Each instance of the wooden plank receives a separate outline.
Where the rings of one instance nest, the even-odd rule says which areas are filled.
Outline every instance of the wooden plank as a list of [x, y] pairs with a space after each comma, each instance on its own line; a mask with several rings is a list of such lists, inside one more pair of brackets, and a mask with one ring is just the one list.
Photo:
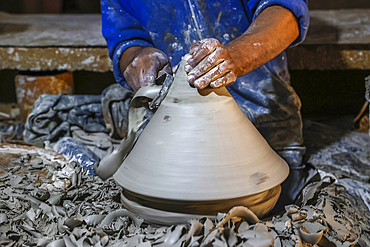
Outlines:
[[103, 72], [112, 70], [112, 63], [109, 57], [105, 40], [102, 35], [101, 30], [101, 16], [97, 14], [71, 15], [41, 15], [37, 14], [33, 15], [17, 15], [0, 13], [0, 69], [11, 69], [36, 71], [53, 70], [81, 70]]
[[347, 9], [345, 10], [316, 10], [310, 12], [310, 25], [307, 37], [304, 44], [316, 45], [337, 44], [349, 45], [356, 44], [366, 44], [370, 45], [370, 9]]
[[305, 69], [312, 70], [337, 70], [360, 69], [370, 69], [370, 9], [348, 9], [344, 10], [316, 10], [310, 12], [311, 20], [309, 29], [306, 40], [300, 45], [296, 47], [287, 50], [288, 65], [290, 70], [301, 70]]
[[0, 11], [0, 46], [17, 47], [92, 47], [105, 47], [106, 43], [101, 32], [101, 16], [98, 14], [89, 14], [75, 15], [67, 14], [59, 15], [47, 14], [43, 15], [37, 14], [28, 15], [8, 14]]
[[289, 70], [301, 70], [305, 69], [314, 70], [348, 70], [355, 69], [370, 70], [370, 48], [366, 45], [334, 45], [330, 44], [326, 45], [308, 45], [302, 44], [302, 45], [286, 50]]
[[29, 47], [24, 48], [14, 47], [0, 47], [0, 69], [7, 69], [28, 70], [35, 71], [58, 70], [67, 70], [71, 71], [78, 70], [94, 71], [99, 72], [104, 72], [112, 70], [112, 62], [109, 57], [107, 48], [95, 47], [51, 47], [47, 48]]
[[[0, 69], [36, 70], [81, 70], [105, 72], [112, 69], [112, 63], [109, 59], [105, 41], [101, 33], [101, 18], [100, 14], [78, 15], [13, 15], [0, 13]], [[311, 11], [311, 22], [309, 31], [305, 42], [299, 46], [286, 50], [290, 69], [297, 70], [307, 69], [311, 70], [316, 69], [320, 70], [333, 69], [370, 69], [370, 9], [349, 9], [345, 10], [319, 10]]]
[[[106, 43], [101, 33], [101, 16], [98, 14], [93, 14], [73, 15], [69, 14], [61, 15], [22, 15], [0, 13], [0, 46], [21, 47], [48, 47], [52, 46], [63, 47], [75, 47], [98, 46], [105, 47]], [[327, 44], [370, 44], [370, 9], [348, 9], [346, 10], [316, 10], [310, 12], [311, 19], [309, 31], [304, 44], [314, 44], [318, 45]]]

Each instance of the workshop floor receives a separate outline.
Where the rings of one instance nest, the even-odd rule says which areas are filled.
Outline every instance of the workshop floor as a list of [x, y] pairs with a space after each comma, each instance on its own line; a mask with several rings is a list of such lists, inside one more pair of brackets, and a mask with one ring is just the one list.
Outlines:
[[[324, 124], [306, 120], [304, 129], [305, 141], [307, 148], [306, 161], [314, 165], [320, 170], [321, 182], [307, 186], [303, 193], [302, 203], [286, 207], [287, 212], [256, 224], [252, 222], [246, 223], [242, 216], [245, 212], [236, 212], [237, 217], [225, 224], [220, 223], [226, 214], [220, 214], [214, 222], [205, 219], [199, 220], [191, 220], [188, 224], [169, 227], [158, 227], [145, 224], [140, 218], [125, 210], [120, 201], [121, 189], [112, 178], [104, 182], [98, 178], [90, 176], [75, 164], [71, 166], [50, 159], [41, 154], [25, 154], [11, 158], [12, 166], [3, 170], [0, 175], [0, 245], [11, 245], [15, 243], [26, 245], [49, 246], [205, 246], [253, 246], [263, 246], [264, 241], [273, 241], [275, 246], [293, 246], [301, 241], [304, 246], [314, 246], [307, 242], [301, 231], [313, 222], [318, 230], [326, 229], [318, 246], [328, 246], [332, 244], [346, 246], [368, 246], [370, 237], [370, 167], [369, 135], [352, 130], [351, 118], [343, 118]], [[214, 228], [211, 235], [210, 228]]]

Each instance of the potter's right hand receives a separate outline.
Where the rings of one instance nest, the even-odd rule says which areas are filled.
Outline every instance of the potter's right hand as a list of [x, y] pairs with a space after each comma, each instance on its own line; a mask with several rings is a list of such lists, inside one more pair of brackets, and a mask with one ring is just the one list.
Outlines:
[[156, 48], [148, 47], [135, 46], [127, 49], [122, 56], [120, 63], [120, 69], [126, 81], [131, 88], [136, 92], [140, 88], [146, 85], [154, 84], [156, 78], [166, 72], [172, 75], [172, 69], [170, 63], [166, 54]]

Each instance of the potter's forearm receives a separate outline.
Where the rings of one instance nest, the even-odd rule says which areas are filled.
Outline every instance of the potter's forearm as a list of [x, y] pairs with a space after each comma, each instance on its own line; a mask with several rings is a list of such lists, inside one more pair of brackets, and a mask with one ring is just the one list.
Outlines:
[[280, 6], [271, 6], [264, 10], [251, 25], [245, 33], [225, 46], [226, 49], [230, 52], [230, 56], [233, 60], [237, 69], [235, 74], [239, 77], [261, 66], [275, 57], [288, 47], [299, 35], [299, 31], [298, 24], [293, 14], [288, 10]]

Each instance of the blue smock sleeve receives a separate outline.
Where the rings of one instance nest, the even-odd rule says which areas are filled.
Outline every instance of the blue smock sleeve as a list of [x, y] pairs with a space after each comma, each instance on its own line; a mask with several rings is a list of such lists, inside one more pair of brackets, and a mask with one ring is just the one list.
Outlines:
[[135, 46], [153, 46], [151, 39], [146, 32], [139, 21], [134, 16], [133, 18], [134, 13], [130, 13], [130, 7], [126, 1], [112, 0], [101, 0], [102, 24], [102, 32], [107, 44], [109, 51], [109, 55], [113, 62], [113, 70], [116, 81], [125, 87], [129, 88], [120, 70], [120, 60], [124, 51], [130, 47]]
[[291, 11], [295, 17], [298, 23], [300, 32], [298, 38], [288, 47], [292, 47], [302, 42], [305, 38], [308, 30], [309, 22], [310, 16], [309, 18], [308, 0], [251, 0], [247, 2], [247, 10], [249, 15], [253, 22], [261, 12], [265, 9], [270, 6], [276, 5], [281, 6]]

